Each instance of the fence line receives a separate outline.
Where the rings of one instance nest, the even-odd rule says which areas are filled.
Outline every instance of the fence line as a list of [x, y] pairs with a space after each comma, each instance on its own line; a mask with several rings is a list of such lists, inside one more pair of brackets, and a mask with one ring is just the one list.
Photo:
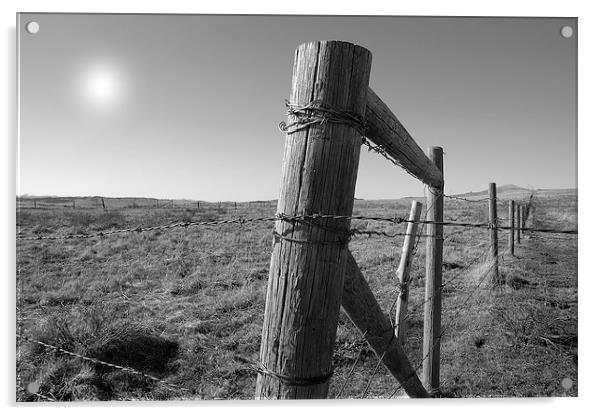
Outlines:
[[[489, 273], [496, 264], [492, 263], [489, 268], [484, 271], [477, 284], [473, 290], [469, 293], [464, 302], [460, 305], [460, 309], [464, 308], [468, 303], [470, 299], [474, 297], [474, 295], [480, 288], [484, 281], [488, 279]], [[435, 342], [439, 344], [444, 335], [447, 331], [447, 328], [444, 327], [441, 331]], [[426, 356], [423, 356], [422, 360], [414, 370], [416, 372], [421, 368], [425, 361], [428, 356], [429, 351]], [[389, 399], [392, 399], [395, 394], [401, 389], [402, 389], [402, 385], [398, 385], [392, 393], [390, 394]], [[499, 255], [498, 257], [503, 259], [503, 255]], [[490, 253], [487, 249], [484, 254]], [[449, 282], [441, 287], [442, 288], [450, 282], [450, 280]]]
[[[467, 264], [463, 268], [464, 273], [460, 272], [452, 278], [442, 283], [433, 293], [440, 293], [455, 280], [462, 276], [476, 264], [480, 260], [487, 256], [490, 251], [488, 246], [483, 251]], [[414, 305], [404, 317], [402, 321], [408, 320], [408, 319], [431, 299], [426, 299]], [[386, 352], [379, 358], [377, 366], [373, 369], [367, 386], [361, 397], [365, 397], [376, 371], [382, 362], [382, 361]], [[484, 273], [474, 290], [469, 295], [469, 299], [473, 294], [480, 287], [489, 274], [489, 272], [492, 267], [492, 264]], [[390, 308], [388, 314], [393, 329], [396, 329], [397, 325], [391, 318], [391, 312], [401, 288], [399, 288], [394, 292], [395, 296], [395, 300]], [[358, 352], [352, 369], [355, 369], [357, 363], [365, 345], [366, 340], [365, 333], [362, 336], [364, 346]], [[414, 368], [414, 372], [417, 372], [422, 366], [425, 360], [430, 356], [428, 351], [427, 355], [423, 356], [422, 360], [418, 366]], [[440, 339], [447, 330], [442, 330], [435, 340], [438, 345], [439, 339]], [[353, 370], [351, 370], [344, 381], [344, 385], [348, 384], [349, 377], [353, 374]], [[395, 392], [402, 388], [401, 383], [397, 388]], [[341, 388], [338, 395], [339, 397], [343, 389]], [[503, 254], [498, 256], [503, 259]], [[465, 300], [464, 306], [467, 302]], [[423, 338], [420, 336], [419, 340]]]
[[[192, 225], [242, 224], [265, 221], [288, 220], [298, 220], [328, 217], [333, 217], [333, 215], [317, 215], [293, 217], [282, 215], [278, 215], [274, 217], [252, 218], [238, 218], [220, 221], [185, 223], [179, 223], [147, 228], [135, 228], [119, 230], [113, 233], [136, 232], [181, 227], [185, 228]], [[134, 369], [91, 358], [24, 336], [17, 334], [17, 337], [29, 342], [39, 344], [46, 348], [74, 357], [127, 372], [136, 374], [163, 384], [177, 390], [195, 394], [188, 389], [162, 380]], [[412, 221], [403, 218], [391, 217], [348, 216], [346, 217], [336, 216], [336, 218], [344, 218], [362, 220], [371, 220], [397, 224], [414, 222], [422, 225], [414, 247], [415, 252], [421, 237], [434, 237], [431, 235], [424, 235], [423, 230], [425, 225], [429, 223], [438, 223], [433, 221], [418, 220]], [[357, 231], [353, 233], [391, 237], [405, 235], [407, 233], [387, 234], [376, 231]], [[488, 253], [488, 248], [463, 267], [464, 271], [468, 270]], [[410, 318], [426, 301], [415, 305], [404, 317], [404, 320]], [[444, 281], [438, 289], [440, 291], [465, 273], [461, 272], [448, 281]], [[366, 344], [364, 339], [363, 345], [359, 352], [354, 365], [347, 376], [347, 379], [353, 374], [359, 358]], [[469, 295], [465, 303], [473, 296], [486, 277], [486, 271], [478, 285]], [[40, 393], [33, 393], [39, 398], [51, 401], [56, 401]], [[559, 230], [559, 233], [576, 234], [576, 231]], [[366, 395], [371, 385], [370, 380], [362, 396]], [[465, 232], [469, 229], [463, 229], [450, 235], [446, 239], [453, 235]], [[400, 384], [390, 396], [394, 396], [402, 387]], [[443, 329], [437, 339], [438, 342], [447, 330]], [[415, 370], [419, 370], [427, 356], [425, 356]], [[373, 371], [377, 370], [384, 357], [384, 353], [379, 359], [379, 364]], [[86, 236], [99, 236], [111, 233], [100, 233]], [[481, 224], [473, 224], [478, 228], [486, 228]], [[539, 231], [536, 229], [524, 228], [525, 231]], [[561, 237], [556, 238], [566, 240], [567, 234]], [[448, 225], [452, 226], [457, 223], [452, 222]], [[553, 230], [545, 229], [545, 233]], [[339, 397], [343, 389], [340, 390], [338, 395]], [[503, 254], [498, 256], [503, 258]], [[374, 379], [372, 374], [370, 379]], [[309, 222], [309, 224], [318, 225]]]
[[[51, 240], [84, 239], [109, 236], [126, 233], [135, 233], [201, 226], [212, 226], [230, 224], [245, 224], [259, 222], [269, 222], [284, 221], [295, 222], [304, 221], [307, 225], [319, 226], [310, 222], [313, 219], [358, 220], [384, 222], [396, 224], [409, 223], [429, 224], [456, 227], [473, 228], [491, 228], [491, 222], [474, 223], [446, 221], [412, 220], [396, 217], [379, 217], [344, 215], [326, 215], [320, 214], [291, 216], [279, 213], [272, 217], [240, 217], [229, 219], [213, 221], [201, 221], [181, 222], [150, 227], [138, 227], [104, 231], [88, 234], [75, 234], [27, 237], [17, 235], [17, 240], [24, 241]], [[578, 230], [544, 228], [514, 227], [524, 232], [534, 232], [556, 234], [578, 235]], [[368, 231], [352, 228], [350, 236], [357, 234], [375, 235], [389, 237], [405, 236], [407, 233], [390, 234], [380, 231]], [[511, 226], [502, 226], [498, 225], [496, 229], [511, 230]], [[433, 237], [431, 234], [424, 237]]]

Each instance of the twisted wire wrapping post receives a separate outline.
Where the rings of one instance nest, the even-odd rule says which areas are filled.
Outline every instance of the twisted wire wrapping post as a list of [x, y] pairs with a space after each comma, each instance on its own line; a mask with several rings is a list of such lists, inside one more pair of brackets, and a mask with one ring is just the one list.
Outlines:
[[81, 355], [77, 353], [66, 350], [60, 347], [49, 344], [39, 340], [34, 339], [24, 335], [17, 334], [16, 337], [28, 342], [40, 345], [46, 348], [69, 356], [78, 358], [82, 360], [130, 373], [136, 374], [167, 386], [174, 389], [194, 394], [194, 392], [188, 389], [168, 382], [151, 375], [146, 374], [132, 368], [102, 361], [97, 359]]
[[289, 385], [294, 386], [309, 386], [326, 383], [333, 375], [334, 371], [330, 371], [330, 372], [323, 375], [311, 377], [293, 377], [281, 374], [278, 373], [267, 368], [264, 364], [260, 362], [256, 362], [254, 369], [259, 373], [276, 378], [280, 381]]
[[347, 124], [357, 130], [362, 136], [365, 134], [366, 126], [366, 122], [364, 118], [353, 112], [336, 110], [323, 107], [316, 101], [303, 105], [289, 102], [285, 99], [285, 105], [287, 108], [287, 115], [297, 119], [289, 124], [282, 122], [279, 125], [280, 131], [288, 135], [292, 134], [316, 124], [323, 125], [329, 123]]
[[366, 136], [367, 130], [367, 124], [366, 119], [353, 112], [336, 110], [323, 107], [314, 101], [306, 105], [294, 104], [285, 99], [285, 106], [288, 108], [286, 114], [297, 119], [289, 124], [281, 121], [278, 126], [280, 131], [288, 135], [292, 134], [316, 124], [323, 125], [329, 123], [347, 124], [356, 129], [362, 138], [362, 143], [370, 152], [374, 152], [382, 156], [393, 164], [403, 169], [414, 177], [420, 179], [416, 174], [411, 171], [405, 166], [390, 156], [382, 146], [370, 142]]
[[325, 374], [311, 377], [294, 377], [278, 373], [266, 367], [266, 365], [259, 361], [250, 360], [243, 356], [235, 355], [235, 359], [242, 361], [247, 365], [246, 369], [263, 375], [275, 378], [282, 382], [292, 386], [310, 386], [327, 382], [333, 375], [335, 371], [331, 371]]

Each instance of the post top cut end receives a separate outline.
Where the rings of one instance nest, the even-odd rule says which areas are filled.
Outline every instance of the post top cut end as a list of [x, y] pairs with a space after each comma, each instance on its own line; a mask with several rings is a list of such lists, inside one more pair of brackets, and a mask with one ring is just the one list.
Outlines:
[[352, 48], [358, 48], [369, 54], [371, 57], [371, 52], [367, 49], [360, 45], [351, 42], [338, 40], [314, 40], [310, 41], [304, 42], [297, 46], [297, 50], [302, 47], [315, 46], [319, 46], [321, 48], [328, 46], [333, 47], [340, 46], [338, 47], [344, 46]]

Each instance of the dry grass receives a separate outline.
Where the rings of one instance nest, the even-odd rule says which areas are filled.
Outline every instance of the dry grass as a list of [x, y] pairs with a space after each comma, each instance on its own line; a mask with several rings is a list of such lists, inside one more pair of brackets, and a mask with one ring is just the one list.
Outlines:
[[[192, 395], [136, 375], [96, 365], [50, 351], [38, 345], [20, 341], [18, 353], [19, 401], [39, 399], [23, 390], [31, 382], [38, 383], [41, 393], [59, 400], [253, 399], [256, 375], [245, 362], [258, 357], [272, 240], [270, 223], [179, 229], [82, 240], [17, 242], [19, 302], [18, 313], [25, 334], [76, 353], [133, 368], [196, 392]], [[525, 236], [513, 259], [505, 255], [499, 264], [507, 285], [502, 289], [491, 287], [486, 275], [490, 264], [486, 261], [487, 230], [473, 229], [458, 233], [456, 228], [446, 228], [444, 260], [443, 325], [441, 376], [443, 396], [462, 397], [489, 396], [575, 396], [577, 392], [577, 246], [575, 237]], [[23, 208], [18, 212], [17, 225], [27, 235], [64, 234], [236, 216], [268, 216], [276, 212], [274, 203], [232, 204], [170, 208], [134, 208], [98, 209], [98, 200], [81, 199], [78, 205], [88, 201], [88, 208], [49, 206], [37, 209]], [[357, 397], [388, 397], [398, 385], [382, 366], [375, 370], [378, 362], [348, 318], [341, 312], [334, 360], [335, 372], [331, 382], [330, 397], [352, 398]], [[403, 239], [357, 237], [349, 245], [385, 313], [392, 309], [396, 296], [396, 270]], [[407, 354], [418, 367], [421, 355], [424, 248], [422, 239], [413, 264]], [[576, 228], [576, 195], [551, 193], [537, 198], [532, 219], [537, 226]], [[385, 215], [408, 214], [411, 199], [384, 201], [356, 201], [355, 214]], [[451, 201], [446, 202], [446, 220], [486, 221], [486, 205]], [[392, 232], [401, 231], [397, 224], [353, 223], [354, 227]], [[560, 384], [565, 377], [573, 380], [573, 387], [566, 391]], [[506, 234], [500, 233], [500, 253], [505, 249]], [[370, 388], [364, 390], [375, 372]]]

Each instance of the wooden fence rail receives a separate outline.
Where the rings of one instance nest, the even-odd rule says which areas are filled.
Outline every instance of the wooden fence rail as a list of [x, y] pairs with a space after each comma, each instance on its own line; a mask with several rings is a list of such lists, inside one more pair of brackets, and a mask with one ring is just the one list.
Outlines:
[[426, 184], [435, 188], [443, 187], [443, 174], [418, 145], [400, 122], [382, 100], [370, 88], [368, 89], [366, 114], [367, 128], [366, 136], [385, 151], [390, 157], [402, 165], [409, 172]]

